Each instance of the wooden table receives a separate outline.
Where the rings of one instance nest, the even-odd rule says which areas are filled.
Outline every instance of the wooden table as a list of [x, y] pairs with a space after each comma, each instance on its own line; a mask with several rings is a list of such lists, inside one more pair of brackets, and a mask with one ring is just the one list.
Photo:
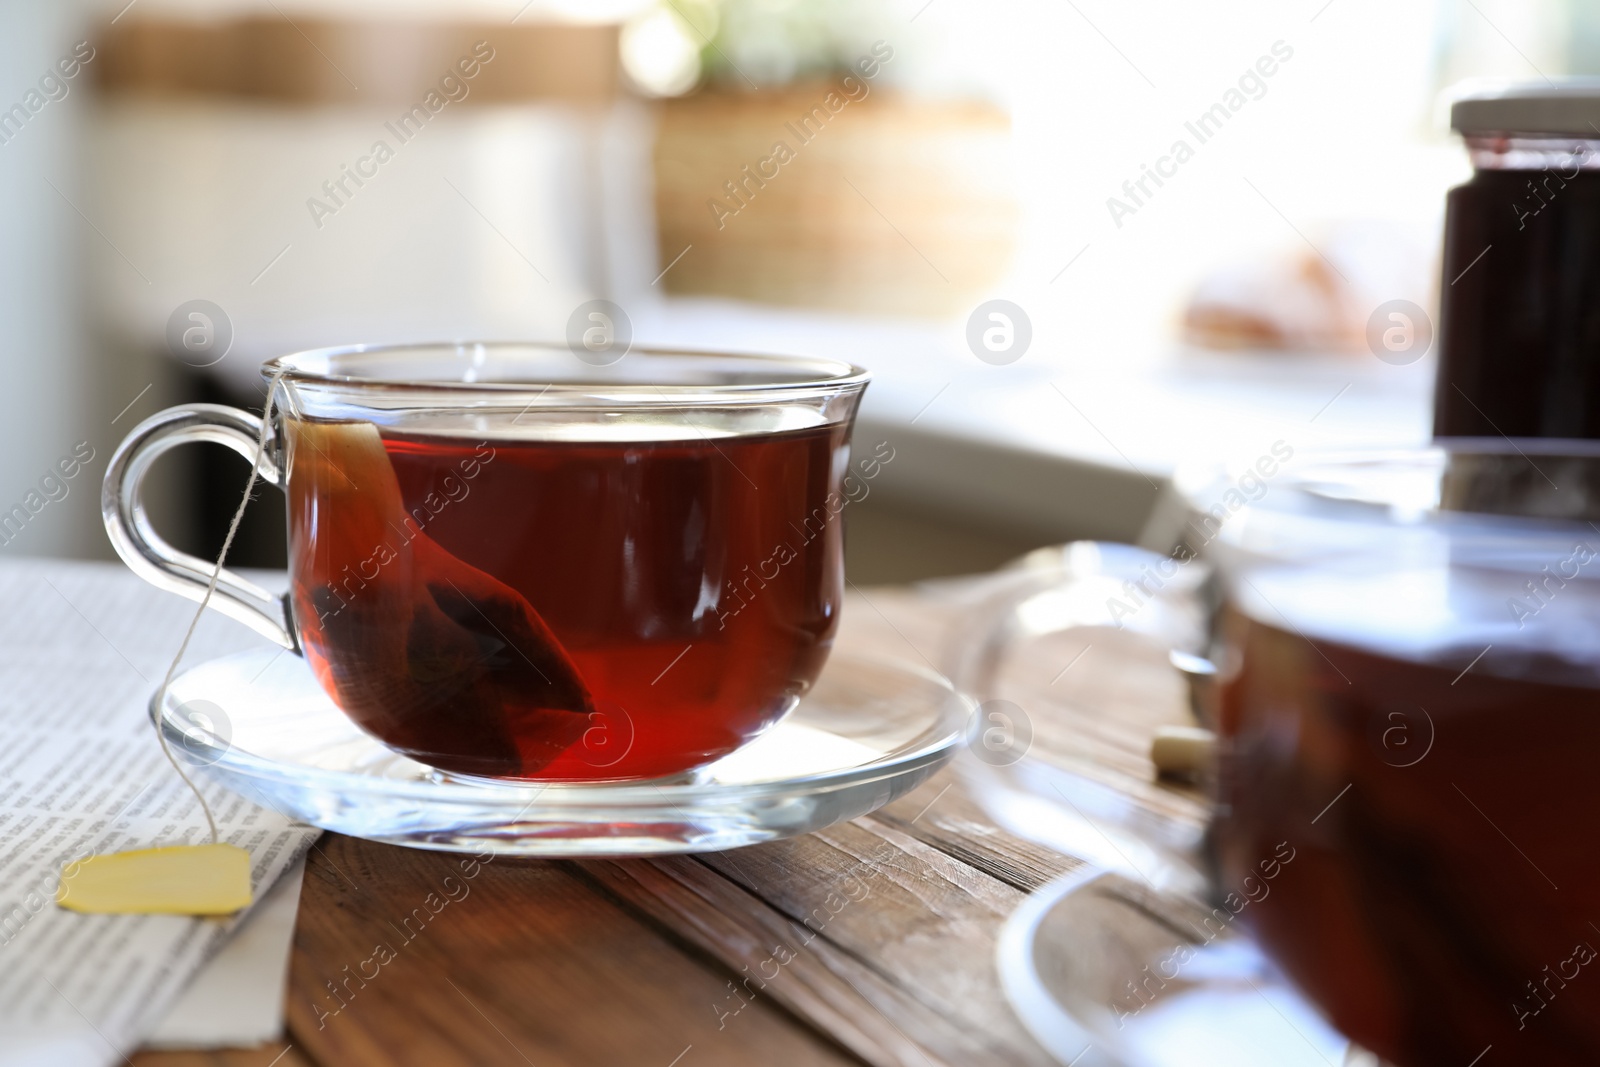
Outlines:
[[[799, 838], [707, 855], [653, 859], [554, 861], [494, 859], [465, 880], [467, 857], [387, 846], [331, 834], [320, 839], [307, 866], [291, 965], [287, 1043], [252, 1051], [138, 1055], [137, 1067], [293, 1067], [377, 1064], [698, 1067], [727, 1064], [1044, 1065], [1052, 1062], [1027, 1035], [1003, 999], [993, 961], [997, 931], [1023, 896], [1076, 863], [995, 827], [947, 768], [913, 793], [873, 814]], [[1079, 665], [1033, 664], [1039, 679], [1022, 681], [1036, 729], [1048, 722], [1057, 744], [1092, 759], [1108, 780], [1166, 810], [1190, 800], [1154, 783], [1145, 750], [1154, 724], [1184, 719], [1183, 694], [1159, 655], [1115, 635], [1093, 635]], [[984, 586], [966, 579], [910, 589], [852, 590], [840, 643], [939, 665]]]

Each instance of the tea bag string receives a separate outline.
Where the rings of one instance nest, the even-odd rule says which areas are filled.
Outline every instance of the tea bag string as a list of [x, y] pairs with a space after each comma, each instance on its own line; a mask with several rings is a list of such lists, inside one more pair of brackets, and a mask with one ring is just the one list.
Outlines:
[[[155, 703], [156, 709], [164, 709], [168, 689], [219, 582], [225, 560], [236, 535], [256, 484], [271, 428], [276, 392], [285, 368], [280, 368], [269, 380], [255, 455], [241, 501], [232, 518], [205, 592], [161, 684]], [[158, 719], [152, 719], [164, 756], [195, 797], [208, 823], [211, 844], [219, 844], [219, 834], [214, 814], [201, 791], [172, 753], [167, 736]]]

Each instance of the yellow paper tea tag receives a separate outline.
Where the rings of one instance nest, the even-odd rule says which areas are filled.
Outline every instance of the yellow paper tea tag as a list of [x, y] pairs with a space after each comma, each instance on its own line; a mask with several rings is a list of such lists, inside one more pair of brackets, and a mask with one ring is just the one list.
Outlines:
[[204, 916], [231, 914], [251, 904], [250, 855], [244, 850], [226, 843], [125, 851], [86, 857], [66, 866], [60, 881], [55, 901], [63, 908], [85, 913], [116, 914], [166, 914]]

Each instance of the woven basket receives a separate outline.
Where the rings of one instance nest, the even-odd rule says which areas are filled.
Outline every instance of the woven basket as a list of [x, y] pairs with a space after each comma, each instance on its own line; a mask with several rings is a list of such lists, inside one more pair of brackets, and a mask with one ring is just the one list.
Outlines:
[[819, 82], [771, 92], [708, 91], [663, 103], [654, 157], [661, 282], [670, 293], [724, 295], [761, 302], [883, 314], [941, 316], [965, 311], [1005, 274], [1013, 252], [1017, 209], [1011, 186], [1008, 119], [989, 104], [919, 99], [875, 87], [864, 99], [839, 105], [845, 94], [833, 83]]

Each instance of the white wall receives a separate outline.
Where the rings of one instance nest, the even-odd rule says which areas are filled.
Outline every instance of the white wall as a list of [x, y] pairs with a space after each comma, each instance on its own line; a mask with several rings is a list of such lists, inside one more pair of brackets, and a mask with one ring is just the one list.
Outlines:
[[[70, 202], [83, 204], [78, 131], [89, 93], [83, 74], [67, 83], [67, 96], [45, 103], [0, 150], [0, 514], [17, 505], [42, 505], [16, 536], [0, 534], [0, 553], [11, 555], [81, 555], [97, 552], [105, 537], [97, 520], [99, 481], [111, 450], [127, 422], [111, 427], [85, 370], [82, 316], [84, 255], [117, 255], [82, 224]], [[0, 111], [26, 101], [26, 95], [82, 37], [81, 6], [71, 0], [0, 0]], [[94, 450], [94, 461], [65, 484], [66, 497], [51, 501], [40, 490], [40, 480], [81, 441]], [[59, 497], [58, 482], [45, 486]]]

